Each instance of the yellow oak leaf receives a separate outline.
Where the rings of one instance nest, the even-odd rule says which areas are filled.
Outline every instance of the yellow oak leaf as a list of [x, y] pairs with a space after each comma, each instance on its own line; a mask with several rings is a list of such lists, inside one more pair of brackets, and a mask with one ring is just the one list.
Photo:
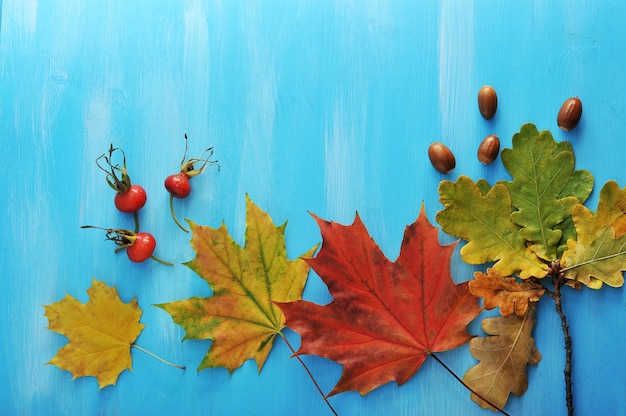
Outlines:
[[[483, 330], [490, 336], [472, 339], [469, 345], [470, 353], [481, 362], [469, 369], [462, 380], [482, 397], [501, 409], [505, 406], [510, 393], [519, 397], [526, 392], [528, 385], [527, 365], [537, 365], [541, 360], [541, 355], [537, 348], [531, 335], [534, 324], [534, 307], [531, 306], [525, 315], [521, 317], [514, 315], [484, 319], [482, 323]], [[471, 399], [483, 408], [495, 409], [488, 403], [472, 392]]]
[[484, 299], [483, 306], [485, 309], [489, 310], [499, 307], [501, 316], [508, 316], [514, 313], [519, 316], [524, 316], [531, 302], [536, 302], [543, 296], [545, 289], [541, 284], [528, 281], [519, 282], [513, 277], [504, 277], [494, 269], [488, 268], [486, 274], [479, 271], [474, 273], [474, 280], [469, 282], [469, 291], [473, 295]]
[[128, 303], [122, 302], [115, 287], [109, 287], [103, 282], [93, 279], [92, 286], [87, 290], [90, 300], [86, 303], [82, 303], [68, 294], [65, 298], [58, 302], [44, 307], [49, 322], [48, 329], [68, 337], [69, 343], [62, 347], [48, 363], [72, 373], [73, 377], [96, 376], [100, 389], [106, 386], [116, 384], [119, 374], [126, 369], [132, 370], [131, 347], [145, 325], [139, 323], [142, 313], [135, 299]]
[[622, 286], [624, 282], [622, 273], [626, 268], [626, 205], [626, 188], [620, 189], [616, 181], [608, 181], [600, 191], [598, 206], [595, 214], [582, 204], [575, 206], [572, 216], [577, 235], [576, 240], [570, 239], [567, 243], [567, 249], [562, 256], [563, 269], [566, 278], [583, 284], [590, 288], [599, 289], [604, 284], [614, 287]]
[[[269, 215], [261, 210], [247, 196], [246, 201], [247, 214], [246, 220], [245, 247], [241, 247], [231, 238], [225, 225], [216, 229], [189, 222], [192, 233], [191, 244], [197, 256], [185, 264], [208, 283], [213, 292], [211, 297], [194, 297], [184, 300], [156, 305], [169, 313], [176, 324], [182, 326], [186, 332], [183, 340], [193, 340], [210, 339], [214, 341], [199, 366], [198, 371], [208, 368], [221, 367], [227, 368], [231, 373], [249, 359], [254, 359], [260, 372], [267, 358], [276, 335], [282, 335], [281, 331], [285, 325], [285, 318], [282, 312], [273, 302], [291, 302], [301, 298], [310, 267], [302, 258], [292, 260], [287, 259], [284, 235], [286, 224], [275, 226]], [[307, 257], [313, 256], [316, 246], [302, 256]]]
[[468, 241], [460, 250], [461, 258], [469, 264], [480, 264], [488, 262], [495, 262], [493, 268], [504, 275], [518, 274], [523, 279], [534, 277], [541, 278], [547, 275], [547, 265], [529, 249], [519, 231], [520, 227], [513, 223], [510, 218], [512, 209], [511, 200], [507, 187], [501, 183], [497, 183], [487, 191], [485, 182], [474, 183], [468, 176], [460, 175], [456, 182], [442, 181], [439, 186], [440, 200], [445, 208], [437, 213], [436, 219], [444, 232]]
[[567, 279], [571, 279], [584, 284], [588, 287], [594, 289], [600, 289], [603, 283], [613, 287], [621, 287], [624, 283], [623, 271], [626, 270], [626, 234], [616, 239], [614, 227], [607, 226], [602, 228], [595, 234], [594, 238], [587, 246], [572, 240], [568, 240], [568, 249], [563, 256], [564, 269], [562, 269]]
[[618, 238], [626, 232], [626, 187], [621, 190], [615, 181], [608, 181], [603, 187], [600, 192], [598, 207], [595, 214], [581, 203], [575, 206], [572, 215], [577, 232], [577, 241], [583, 245], [588, 246], [600, 229], [606, 226], [612, 226], [615, 230], [615, 237]]

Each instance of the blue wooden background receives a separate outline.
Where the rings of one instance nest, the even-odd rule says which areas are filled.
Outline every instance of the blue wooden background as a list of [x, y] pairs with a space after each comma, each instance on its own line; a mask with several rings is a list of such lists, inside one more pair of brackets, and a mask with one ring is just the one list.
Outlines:
[[[156, 304], [210, 293], [206, 284], [180, 263], [194, 258], [188, 238], [171, 220], [163, 179], [178, 169], [187, 132], [191, 157], [213, 144], [221, 166], [194, 179], [192, 197], [175, 203], [178, 215], [204, 225], [219, 226], [223, 220], [238, 242], [243, 242], [246, 193], [279, 224], [288, 220], [286, 242], [292, 259], [320, 241], [319, 230], [308, 212], [342, 223], [352, 223], [356, 210], [387, 256], [397, 257], [404, 228], [416, 219], [423, 201], [431, 222], [440, 207], [437, 190], [439, 181], [463, 174], [492, 181], [507, 178], [500, 161], [485, 167], [476, 160], [477, 143], [488, 133], [498, 133], [505, 148], [523, 123], [531, 122], [574, 144], [578, 168], [590, 169], [597, 183], [588, 205], [595, 209], [600, 185], [612, 178], [625, 187], [626, 63], [626, 1], [529, 1], [303, 0], [67, 1], [3, 0], [1, 4], [0, 57], [0, 170], [3, 182], [0, 299], [0, 413], [10, 415], [319, 415], [330, 414], [305, 373], [281, 340], [277, 341], [261, 374], [251, 361], [230, 375], [223, 368], [195, 372], [210, 341], [181, 341], [184, 332]], [[60, 301], [67, 292], [84, 301], [93, 277], [117, 286], [124, 302], [137, 296], [146, 326], [137, 344], [188, 368], [183, 373], [133, 349], [133, 371], [121, 373], [117, 386], [99, 390], [94, 377], [71, 380], [71, 374], [45, 364], [67, 340], [48, 329], [42, 306]], [[626, 290], [606, 287], [599, 291], [566, 292], [565, 306], [574, 340], [575, 407], [579, 415], [626, 415]], [[342, 393], [329, 399], [340, 415], [490, 415], [470, 401], [468, 392], [433, 360], [429, 360], [406, 385], [386, 384], [363, 398], [356, 393]], [[83, 224], [132, 228], [131, 218], [114, 210], [113, 193], [93, 161], [112, 143], [125, 149], [132, 180], [146, 187], [149, 201], [140, 214], [143, 229], [153, 231], [158, 241], [157, 255], [177, 263], [172, 269], [154, 262], [131, 264], [100, 232], [78, 228]], [[530, 385], [525, 397], [511, 399], [505, 410], [514, 415], [565, 414], [561, 325], [548, 298], [541, 302], [535, 338], [544, 360], [530, 371]], [[427, 147], [433, 140], [447, 143], [457, 156], [457, 168], [449, 175], [438, 174], [427, 161]], [[578, 95], [585, 105], [580, 127], [567, 134], [557, 128], [556, 115], [563, 100]], [[325, 392], [330, 391], [340, 376], [341, 366], [321, 358], [304, 357]], [[479, 116], [475, 95], [482, 84], [494, 84], [500, 98], [497, 116], [489, 122]], [[439, 356], [460, 375], [476, 363], [466, 346]], [[304, 299], [324, 303], [330, 298], [318, 276], [311, 274]], [[469, 280], [476, 269], [461, 262], [457, 250], [451, 263], [455, 281]], [[298, 345], [298, 336], [287, 330], [291, 342]], [[469, 330], [481, 334], [478, 321]]]

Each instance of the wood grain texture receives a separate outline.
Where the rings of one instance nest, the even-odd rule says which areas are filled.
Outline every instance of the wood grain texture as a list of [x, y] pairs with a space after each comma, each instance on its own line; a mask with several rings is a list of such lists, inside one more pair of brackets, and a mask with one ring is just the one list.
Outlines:
[[[416, 220], [423, 202], [431, 222], [440, 207], [437, 190], [439, 180], [464, 174], [493, 181], [508, 178], [499, 160], [486, 167], [475, 158], [478, 145], [487, 134], [497, 133], [506, 148], [521, 125], [529, 121], [574, 145], [578, 168], [590, 169], [597, 183], [588, 205], [595, 209], [601, 184], [612, 178], [626, 186], [623, 131], [626, 118], [626, 58], [624, 51], [626, 4], [622, 1], [467, 1], [291, 0], [80, 1], [2, 0], [0, 36], [0, 134], [3, 146], [0, 169], [5, 186], [0, 205], [2, 224], [0, 299], [0, 358], [2, 415], [167, 415], [172, 414], [321, 415], [330, 413], [284, 343], [278, 341], [260, 375], [251, 361], [229, 376], [226, 370], [194, 371], [211, 342], [182, 341], [183, 331], [156, 304], [210, 293], [206, 284], [181, 263], [193, 257], [188, 238], [171, 220], [163, 179], [178, 169], [187, 132], [191, 157], [212, 145], [221, 166], [193, 179], [191, 198], [176, 202], [177, 215], [204, 225], [219, 226], [223, 221], [237, 240], [243, 242], [246, 194], [278, 223], [289, 220], [286, 233], [288, 256], [295, 257], [320, 241], [319, 231], [308, 211], [326, 219], [350, 224], [357, 212], [389, 258], [397, 257], [405, 226]], [[133, 372], [123, 372], [117, 386], [98, 391], [95, 378], [75, 379], [55, 367], [44, 365], [66, 341], [47, 329], [42, 307], [70, 294], [84, 301], [92, 276], [117, 287], [124, 302], [137, 296], [146, 326], [137, 344], [189, 369], [182, 373], [133, 350]], [[567, 293], [564, 302], [574, 340], [575, 407], [578, 415], [626, 415], [626, 293], [623, 288]], [[431, 359], [419, 373], [400, 388], [392, 382], [361, 398], [357, 393], [343, 393], [329, 399], [340, 415], [486, 415], [469, 398], [469, 393]], [[177, 263], [173, 269], [151, 262], [133, 265], [96, 231], [79, 229], [81, 224], [132, 228], [132, 219], [114, 210], [112, 193], [94, 162], [112, 143], [125, 149], [131, 178], [146, 187], [149, 201], [140, 215], [142, 228], [155, 232], [158, 256]], [[562, 373], [564, 358], [560, 325], [550, 299], [540, 304], [535, 339], [544, 361], [530, 370], [530, 385], [525, 397], [511, 399], [506, 409], [511, 415], [565, 414]], [[565, 134], [556, 127], [556, 115], [564, 99], [579, 95], [585, 109], [577, 129]], [[457, 168], [448, 175], [440, 175], [429, 164], [426, 147], [435, 140], [447, 144], [457, 157]], [[340, 377], [341, 366], [317, 357], [304, 357], [326, 393]], [[476, 94], [483, 84], [493, 84], [499, 95], [498, 113], [485, 122], [477, 111]], [[475, 363], [466, 346], [439, 356], [460, 376]], [[329, 302], [328, 290], [313, 273], [303, 295], [308, 301]], [[456, 251], [451, 267], [455, 281], [469, 280], [475, 268], [462, 263]], [[480, 335], [479, 322], [469, 325], [472, 332]], [[287, 334], [295, 345], [299, 337]]]

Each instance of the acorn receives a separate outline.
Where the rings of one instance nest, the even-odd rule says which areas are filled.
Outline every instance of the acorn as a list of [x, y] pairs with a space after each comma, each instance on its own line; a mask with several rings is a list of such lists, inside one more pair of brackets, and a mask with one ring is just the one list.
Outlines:
[[455, 168], [456, 164], [455, 158], [453, 154], [448, 147], [443, 144], [439, 142], [434, 142], [429, 146], [428, 151], [428, 155], [432, 165], [435, 169], [441, 173], [446, 174]]
[[492, 118], [495, 114], [497, 109], [497, 95], [495, 89], [489, 85], [485, 85], [479, 90], [478, 97], [478, 104], [479, 110], [481, 114], [484, 118], [488, 120]]
[[481, 143], [478, 149], [478, 153], [477, 153], [479, 161], [486, 165], [491, 163], [497, 158], [499, 151], [500, 145], [500, 141], [497, 135], [492, 134], [485, 137]]
[[582, 113], [582, 102], [578, 97], [574, 97], [566, 100], [561, 107], [559, 112], [557, 116], [557, 123], [559, 127], [565, 131], [569, 131], [576, 127], [581, 119]]

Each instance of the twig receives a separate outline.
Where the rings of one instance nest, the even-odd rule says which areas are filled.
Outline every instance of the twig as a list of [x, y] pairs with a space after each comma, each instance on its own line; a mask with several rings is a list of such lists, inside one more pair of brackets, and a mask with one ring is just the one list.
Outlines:
[[304, 368], [308, 375], [311, 379], [314, 385], [331, 411], [335, 416], [338, 416], [338, 414], [332, 406], [328, 400], [327, 396], [323, 393], [319, 385], [316, 381], [309, 369], [300, 357], [299, 355], [296, 355], [296, 352], [289, 342], [284, 334], [279, 333], [282, 338], [295, 357], [301, 364]]
[[562, 308], [562, 300], [561, 289], [564, 283], [564, 277], [562, 271], [560, 270], [552, 274], [552, 278], [554, 285], [554, 291], [553, 298], [555, 302], [555, 309], [561, 320], [561, 325], [564, 336], [564, 346], [566, 353], [566, 361], [564, 371], [566, 396], [566, 400], [568, 411], [568, 416], [573, 416], [574, 411], [573, 400], [572, 375], [572, 342], [567, 321], [566, 316]]
[[472, 393], [491, 406], [497, 411], [506, 416], [510, 416], [509, 414], [499, 407], [481, 395], [473, 389], [467, 384], [453, 371], [439, 358], [432, 352], [428, 354], [431, 356], [441, 365], [460, 383], [467, 389]]

